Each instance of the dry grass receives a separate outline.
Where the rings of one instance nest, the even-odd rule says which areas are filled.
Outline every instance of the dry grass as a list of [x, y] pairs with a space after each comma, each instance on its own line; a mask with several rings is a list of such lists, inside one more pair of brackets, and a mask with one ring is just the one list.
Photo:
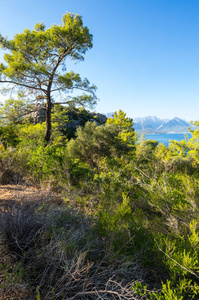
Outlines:
[[24, 269], [26, 274], [21, 274], [22, 277], [27, 275], [29, 287], [32, 291], [32, 296], [26, 299], [40, 299], [44, 300], [51, 299], [66, 299], [70, 300], [79, 299], [120, 299], [124, 300], [139, 299], [145, 299], [145, 296], [138, 296], [133, 287], [135, 281], [139, 281], [144, 277], [142, 268], [139, 263], [139, 259], [135, 257], [128, 261], [115, 256], [105, 247], [103, 239], [97, 236], [91, 225], [90, 221], [63, 206], [57, 207], [51, 206], [48, 197], [42, 198], [38, 192], [31, 201], [20, 201], [14, 202], [14, 198], [10, 201], [5, 209], [1, 209], [1, 219], [0, 226], [4, 242], [11, 252], [16, 254], [21, 265]]
[[[15, 231], [12, 231], [12, 226], [14, 226], [14, 223], [9, 221], [16, 210], [17, 214], [17, 218], [13, 218], [13, 221], [17, 222], [20, 218], [18, 209], [16, 209], [20, 207], [25, 203], [31, 205], [36, 208], [34, 203], [39, 200], [48, 203], [60, 203], [60, 197], [49, 192], [45, 190], [39, 190], [34, 187], [23, 185], [14, 185], [10, 184], [8, 185], [0, 185], [0, 214], [1, 220], [0, 243], [0, 299], [3, 300], [8, 299], [6, 300], [30, 299], [31, 291], [31, 287], [21, 276], [22, 267], [22, 263], [17, 261], [17, 256], [14, 252], [9, 249], [9, 246], [16, 248], [17, 253], [19, 249], [16, 244], [20, 236], [25, 228], [21, 227], [22, 232], [18, 231], [17, 236]], [[24, 219], [27, 213], [21, 211]], [[25, 224], [28, 224], [29, 217], [25, 220]], [[2, 225], [6, 229], [7, 227], [7, 232], [2, 229]], [[20, 229], [20, 226], [17, 226], [18, 230]], [[9, 235], [6, 237], [7, 233]]]

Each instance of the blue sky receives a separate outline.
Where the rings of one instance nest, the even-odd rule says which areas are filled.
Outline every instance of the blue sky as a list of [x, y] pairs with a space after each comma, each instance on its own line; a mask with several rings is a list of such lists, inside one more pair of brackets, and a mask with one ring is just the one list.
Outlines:
[[[171, 118], [176, 116], [188, 120], [199, 120], [199, 0], [108, 0], [104, 1], [100, 0], [33, 0], [2, 0], [0, 14], [0, 33], [11, 38], [17, 33], [21, 32], [26, 28], [32, 29], [36, 22], [44, 22], [48, 28], [51, 24], [60, 24], [63, 15], [66, 11], [79, 14], [83, 17], [84, 25], [88, 27], [93, 35], [93, 48], [86, 53], [84, 62], [77, 63], [73, 68], [74, 71], [79, 72], [82, 77], [86, 77], [98, 87], [97, 94], [99, 101], [94, 110], [103, 113], [112, 112], [121, 109], [130, 117], [140, 117], [150, 115], [155, 115], [161, 118]], [[2, 53], [0, 49], [0, 58], [2, 61]]]

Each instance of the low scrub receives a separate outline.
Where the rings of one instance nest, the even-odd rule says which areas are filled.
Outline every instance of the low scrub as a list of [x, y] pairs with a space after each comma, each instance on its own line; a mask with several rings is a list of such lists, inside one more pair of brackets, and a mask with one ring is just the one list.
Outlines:
[[36, 204], [32, 204], [10, 205], [9, 210], [1, 212], [1, 229], [5, 243], [11, 251], [17, 254], [19, 260], [26, 271], [30, 285], [34, 291], [34, 295], [32, 299], [126, 299], [145, 299], [137, 293], [137, 283], [143, 276], [143, 270], [137, 256], [132, 257], [131, 260], [114, 255], [107, 247], [107, 242], [97, 235], [91, 224], [92, 222], [71, 210], [66, 208], [58, 209], [57, 208], [51, 209], [45, 205], [37, 202]]

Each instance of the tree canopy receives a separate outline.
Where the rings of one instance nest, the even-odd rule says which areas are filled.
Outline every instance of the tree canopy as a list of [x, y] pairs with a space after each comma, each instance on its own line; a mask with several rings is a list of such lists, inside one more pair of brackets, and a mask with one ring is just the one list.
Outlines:
[[114, 124], [118, 127], [119, 131], [119, 137], [124, 141], [132, 145], [134, 145], [136, 139], [136, 135], [133, 127], [134, 123], [133, 124], [133, 119], [127, 117], [125, 113], [120, 109], [118, 112], [114, 112], [113, 118], [108, 118], [107, 120], [107, 124]]
[[80, 158], [83, 161], [87, 163], [93, 167], [97, 167], [100, 158], [105, 157], [111, 157], [116, 156], [120, 157], [121, 155], [130, 151], [130, 149], [126, 143], [120, 138], [118, 138], [119, 130], [116, 124], [106, 124], [99, 126], [94, 121], [93, 123], [88, 121], [83, 128], [78, 126], [75, 139], [71, 139], [68, 145], [69, 152], [71, 156]]
[[[20, 91], [26, 92], [27, 96], [33, 101], [43, 101], [46, 106], [46, 128], [45, 138], [48, 143], [51, 135], [51, 114], [52, 104], [56, 102], [54, 99], [61, 101], [63, 103], [76, 103], [80, 105], [88, 104], [92, 105], [96, 103], [95, 86], [90, 84], [87, 78], [82, 80], [79, 74], [72, 71], [67, 72], [66, 65], [66, 59], [75, 60], [84, 60], [84, 55], [88, 49], [92, 48], [92, 36], [89, 32], [89, 29], [83, 25], [82, 16], [66, 13], [63, 17], [61, 25], [54, 25], [46, 29], [44, 23], [37, 23], [33, 30], [25, 29], [21, 34], [16, 34], [12, 40], [10, 40], [0, 34], [0, 45], [3, 50], [7, 51], [4, 56], [4, 63], [0, 63], [0, 82], [6, 91], [16, 89]], [[69, 96], [63, 100], [63, 93], [71, 92], [74, 90], [80, 90], [83, 95], [73, 97]]]

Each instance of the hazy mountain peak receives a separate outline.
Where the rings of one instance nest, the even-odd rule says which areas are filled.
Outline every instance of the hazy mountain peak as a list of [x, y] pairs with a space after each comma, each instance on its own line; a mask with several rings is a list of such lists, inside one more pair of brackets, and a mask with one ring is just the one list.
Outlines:
[[170, 120], [171, 119], [159, 119], [158, 117], [154, 116], [146, 116], [148, 117], [140, 118], [134, 118], [134, 127], [138, 132], [153, 133], [166, 133], [173, 132], [177, 133], [184, 132], [188, 132], [188, 129], [187, 129], [190, 124], [184, 120], [177, 117], [174, 118]]
[[[174, 117], [173, 119], [161, 119], [156, 116], [148, 116], [144, 117], [137, 117], [133, 118], [134, 126], [135, 130], [141, 133], [172, 133], [170, 132], [177, 133], [189, 133], [188, 128], [190, 125], [190, 123], [178, 117]], [[113, 117], [111, 116], [115, 113], [107, 113], [106, 116], [109, 117]]]

